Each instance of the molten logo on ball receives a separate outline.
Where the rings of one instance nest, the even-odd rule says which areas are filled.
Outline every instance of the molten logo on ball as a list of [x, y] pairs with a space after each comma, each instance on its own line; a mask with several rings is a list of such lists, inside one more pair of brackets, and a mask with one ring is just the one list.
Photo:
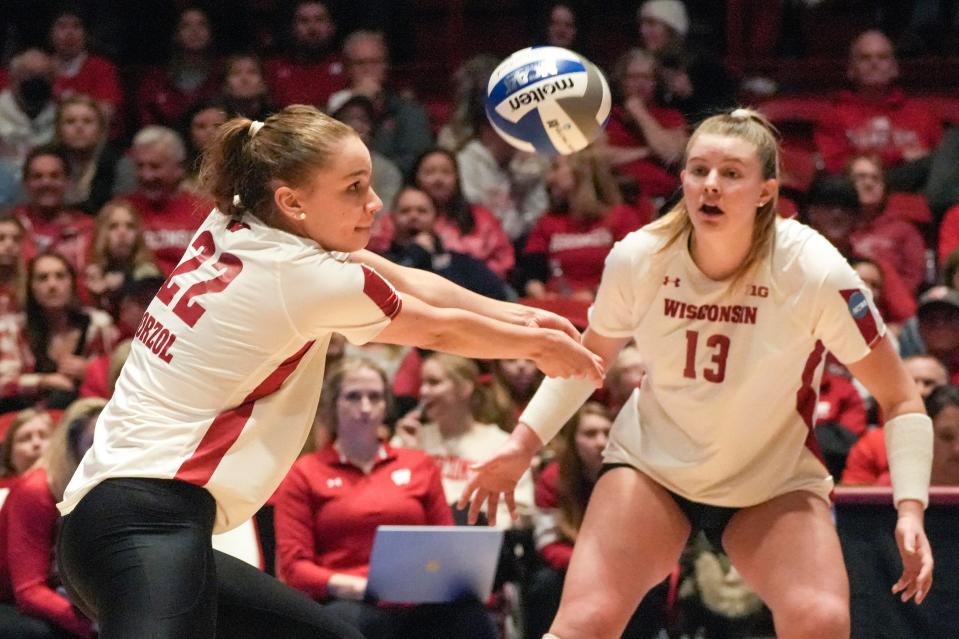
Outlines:
[[511, 145], [524, 151], [552, 155], [573, 153], [586, 147], [600, 135], [609, 117], [611, 102], [609, 86], [598, 68], [579, 54], [557, 47], [533, 47], [516, 52], [499, 65], [490, 78], [487, 88], [486, 113], [494, 129]]

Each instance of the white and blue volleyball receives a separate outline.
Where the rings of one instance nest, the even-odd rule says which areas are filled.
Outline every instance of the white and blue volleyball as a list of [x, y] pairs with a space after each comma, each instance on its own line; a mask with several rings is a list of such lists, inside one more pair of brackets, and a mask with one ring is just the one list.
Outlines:
[[540, 46], [523, 49], [512, 54], [497, 67], [490, 78], [487, 90], [486, 113], [495, 130], [511, 145], [523, 151], [553, 155], [560, 154], [567, 155], [583, 149], [598, 137], [607, 123], [611, 107], [611, 95], [608, 83], [600, 70], [583, 56], [560, 47]]

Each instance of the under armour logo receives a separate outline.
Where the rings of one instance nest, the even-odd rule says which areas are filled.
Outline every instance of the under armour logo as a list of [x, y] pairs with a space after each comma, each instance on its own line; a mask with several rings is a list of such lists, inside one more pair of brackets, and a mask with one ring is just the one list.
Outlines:
[[680, 278], [670, 278], [669, 276], [665, 276], [663, 281], [663, 285], [666, 286], [672, 282], [675, 287], [680, 287]]
[[343, 479], [338, 477], [327, 479], [326, 483], [328, 488], [337, 488], [343, 486]]

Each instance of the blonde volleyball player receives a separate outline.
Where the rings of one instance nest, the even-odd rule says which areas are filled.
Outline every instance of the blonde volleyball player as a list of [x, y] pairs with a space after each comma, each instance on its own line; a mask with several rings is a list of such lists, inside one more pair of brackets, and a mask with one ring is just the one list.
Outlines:
[[[933, 557], [923, 527], [932, 452], [932, 428], [916, 390], [888, 339], [867, 289], [836, 250], [809, 227], [777, 217], [778, 146], [770, 125], [756, 112], [740, 109], [704, 120], [688, 142], [682, 175], [683, 199], [669, 215], [620, 241], [609, 255], [583, 343], [610, 363], [629, 339], [635, 339], [647, 365], [647, 377], [616, 418], [604, 458], [606, 471], [597, 483], [575, 546], [558, 614], [547, 637], [566, 639], [617, 638], [644, 594], [671, 571], [692, 529], [700, 529], [724, 547], [733, 563], [772, 610], [779, 639], [840, 639], [850, 635], [848, 582], [839, 543], [831, 518], [829, 497], [833, 483], [819, 457], [812, 431], [820, 372], [827, 350], [844, 362], [877, 399], [883, 410], [898, 520], [895, 533], [904, 568], [892, 591], [921, 603], [931, 586]], [[593, 390], [574, 380], [546, 379], [536, 393], [504, 448], [477, 469], [460, 502], [474, 513], [488, 500], [490, 513], [504, 493], [506, 498], [536, 450], [552, 437]]]
[[83, 459], [59, 506], [64, 516], [58, 556], [62, 575], [78, 604], [100, 623], [102, 639], [249, 637], [359, 637], [359, 633], [327, 616], [319, 605], [250, 566], [212, 550], [211, 533], [228, 530], [252, 516], [275, 490], [307, 439], [322, 384], [325, 350], [334, 331], [358, 344], [373, 340], [452, 351], [468, 356], [532, 358], [546, 373], [602, 380], [601, 360], [580, 345], [573, 328], [561, 318], [478, 297], [427, 273], [403, 269], [362, 252], [382, 203], [371, 187], [370, 154], [353, 130], [309, 107], [291, 105], [261, 123], [237, 118], [223, 125], [205, 158], [200, 175], [219, 205], [200, 226], [186, 254], [144, 314], [115, 393], [97, 423], [93, 446]]

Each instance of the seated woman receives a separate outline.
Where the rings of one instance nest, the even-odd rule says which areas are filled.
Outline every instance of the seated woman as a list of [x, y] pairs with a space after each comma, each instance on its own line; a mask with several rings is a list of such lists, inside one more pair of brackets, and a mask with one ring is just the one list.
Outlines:
[[[422, 450], [432, 457], [441, 470], [444, 491], [449, 504], [455, 504], [467, 482], [470, 466], [487, 457], [510, 437], [506, 432], [494, 424], [479, 422], [476, 416], [487, 412], [488, 398], [486, 388], [480, 384], [480, 370], [474, 360], [441, 353], [432, 353], [424, 358], [421, 373], [422, 378], [419, 395], [420, 404], [397, 421], [394, 444]], [[500, 503], [496, 513], [488, 518], [499, 528], [528, 527], [533, 507], [533, 483], [528, 471], [520, 480], [515, 491], [515, 499], [519, 522], [512, 522], [505, 503]], [[455, 511], [459, 523], [465, 522], [465, 511]]]
[[394, 229], [393, 240], [385, 256], [395, 263], [432, 272], [472, 291], [491, 298], [503, 300], [507, 298], [506, 284], [480, 260], [470, 255], [446, 247], [437, 232], [437, 210], [428, 193], [414, 186], [409, 186], [399, 191], [390, 214], [393, 219]]
[[92, 622], [81, 614], [59, 588], [57, 576], [51, 569], [51, 558], [54, 554], [59, 514], [55, 504], [62, 499], [64, 490], [84, 453], [92, 444], [96, 419], [106, 402], [101, 399], [85, 399], [72, 403], [64, 413], [59, 426], [36, 468], [24, 475], [11, 492], [0, 512], [0, 617], [0, 636], [60, 639], [64, 637], [90, 638], [96, 635]]
[[84, 273], [85, 284], [91, 301], [94, 305], [111, 313], [115, 312], [116, 295], [127, 281], [162, 276], [145, 242], [141, 217], [135, 206], [127, 200], [116, 199], [109, 202], [102, 208], [97, 216], [91, 244], [91, 252]]
[[7, 429], [0, 450], [0, 506], [2, 506], [9, 489], [39, 458], [46, 448], [53, 430], [53, 422], [49, 413], [33, 409], [25, 409], [16, 414]]
[[87, 363], [92, 358], [109, 352], [116, 340], [116, 330], [109, 315], [99, 310], [82, 307], [78, 301], [76, 275], [68, 261], [57, 253], [44, 253], [30, 260], [27, 269], [27, 292], [24, 312], [0, 317], [0, 405], [5, 411], [43, 403], [52, 408], [63, 408], [75, 398], [78, 385], [82, 380]]
[[368, 359], [345, 359], [326, 376], [319, 410], [324, 424], [332, 431], [333, 440], [321, 449], [301, 457], [292, 468], [275, 498], [275, 510], [279, 577], [312, 598], [329, 604], [326, 608], [358, 628], [369, 639], [412, 637], [495, 637], [494, 629], [480, 602], [394, 607], [364, 601], [369, 563], [375, 533], [378, 525], [451, 525], [454, 521], [445, 499], [437, 467], [422, 452], [391, 447], [378, 439], [390, 400], [386, 375]]
[[[541, 562], [531, 578], [526, 600], [527, 618], [526, 637], [539, 637], [547, 632], [558, 609], [564, 578], [592, 489], [601, 471], [602, 456], [612, 424], [612, 415], [607, 408], [597, 402], [586, 402], [566, 427], [559, 459], [547, 465], [536, 482], [535, 544]], [[650, 592], [640, 605], [623, 634], [623, 639], [651, 638], [657, 636], [664, 623], [665, 601], [663, 587]]]
[[609, 158], [616, 171], [627, 180], [631, 180], [643, 195], [656, 200], [662, 200], [673, 195], [679, 186], [678, 171], [674, 168], [682, 153], [688, 137], [686, 131], [687, 122], [679, 110], [657, 106], [657, 62], [653, 55], [641, 49], [629, 49], [616, 63], [612, 76], [614, 102], [606, 132]]
[[525, 294], [536, 299], [550, 296], [579, 297], [591, 301], [600, 281], [605, 257], [616, 241], [650, 221], [653, 212], [648, 200], [643, 200], [643, 212], [624, 204], [608, 163], [591, 147], [570, 156], [556, 156], [546, 177], [550, 198], [550, 209], [534, 225], [527, 240], [522, 261], [528, 280], [525, 286]]
[[[418, 158], [413, 167], [413, 180], [415, 185], [430, 195], [439, 214], [435, 230], [447, 248], [466, 253], [482, 261], [500, 278], [505, 278], [516, 262], [513, 246], [496, 217], [487, 208], [467, 202], [462, 193], [458, 163], [455, 155], [444, 149], [436, 148], [426, 152]], [[395, 232], [393, 221], [390, 216], [381, 215], [376, 222], [368, 248], [381, 253], [388, 249]]]
[[85, 95], [79, 94], [63, 99], [58, 105], [55, 124], [55, 142], [69, 160], [69, 185], [64, 204], [92, 215], [111, 198], [113, 193], [130, 191], [136, 187], [132, 181], [125, 184], [117, 180], [124, 176], [116, 170], [123, 154], [108, 142], [108, 123], [99, 103]]

